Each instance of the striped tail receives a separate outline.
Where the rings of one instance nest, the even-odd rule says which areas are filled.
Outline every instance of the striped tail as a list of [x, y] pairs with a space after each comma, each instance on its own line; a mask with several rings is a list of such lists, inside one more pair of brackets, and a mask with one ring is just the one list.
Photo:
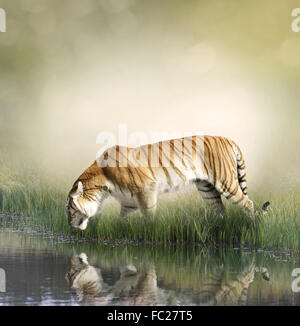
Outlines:
[[235, 144], [234, 143], [233, 148], [236, 157], [237, 167], [237, 171], [239, 184], [242, 191], [244, 195], [248, 195], [247, 183], [246, 178], [246, 171], [245, 162], [241, 151], [237, 145]]

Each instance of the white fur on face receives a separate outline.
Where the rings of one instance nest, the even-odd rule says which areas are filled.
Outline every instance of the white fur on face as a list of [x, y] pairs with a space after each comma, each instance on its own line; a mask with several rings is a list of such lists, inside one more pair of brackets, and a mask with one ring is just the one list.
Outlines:
[[82, 202], [78, 201], [81, 199], [75, 199], [74, 202], [77, 208], [80, 212], [88, 217], [91, 217], [95, 215], [99, 212], [101, 205], [101, 204], [106, 197], [104, 194], [103, 194], [97, 193], [99, 194], [96, 194], [93, 200], [86, 200]]
[[96, 201], [87, 201], [83, 203], [79, 203], [77, 199], [73, 200], [74, 203], [79, 212], [89, 218], [90, 217], [94, 216], [98, 212], [99, 208], [99, 203]]
[[99, 207], [99, 203], [96, 201], [91, 201], [86, 203], [85, 202], [83, 209], [84, 207], [84, 213], [89, 217], [91, 217], [95, 215], [96, 214], [97, 214]]
[[87, 227], [88, 222], [88, 218], [86, 218], [83, 223], [82, 223], [78, 226], [80, 230], [85, 230]]

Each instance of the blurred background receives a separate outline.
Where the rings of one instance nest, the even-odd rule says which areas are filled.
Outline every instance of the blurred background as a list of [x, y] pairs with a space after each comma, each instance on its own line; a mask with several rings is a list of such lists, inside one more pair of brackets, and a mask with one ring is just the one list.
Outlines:
[[0, 154], [26, 166], [39, 166], [45, 174], [67, 176], [74, 180], [93, 162], [100, 147], [96, 142], [97, 134], [106, 131], [117, 133], [119, 124], [126, 124], [129, 132], [145, 132], [149, 135], [154, 132], [198, 132], [229, 137], [239, 144], [245, 156], [250, 187], [259, 187], [268, 191], [289, 187], [299, 189], [300, 139], [300, 34], [292, 31], [292, 10], [300, 6], [297, 0], [243, 0], [150, 0], [0, 0], [0, 7], [6, 11], [7, 21], [6, 33], [0, 33]]

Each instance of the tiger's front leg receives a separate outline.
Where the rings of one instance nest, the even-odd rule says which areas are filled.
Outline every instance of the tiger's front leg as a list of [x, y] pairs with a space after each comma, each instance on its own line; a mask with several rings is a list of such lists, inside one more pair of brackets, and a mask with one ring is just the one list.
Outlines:
[[139, 208], [144, 216], [147, 217], [151, 217], [151, 219], [154, 215], [157, 207], [157, 195], [158, 197], [157, 191], [149, 191], [145, 192], [141, 192], [136, 195], [139, 207]]
[[120, 216], [125, 219], [127, 220], [127, 215], [133, 212], [137, 209], [139, 208], [136, 206], [123, 205], [121, 204]]

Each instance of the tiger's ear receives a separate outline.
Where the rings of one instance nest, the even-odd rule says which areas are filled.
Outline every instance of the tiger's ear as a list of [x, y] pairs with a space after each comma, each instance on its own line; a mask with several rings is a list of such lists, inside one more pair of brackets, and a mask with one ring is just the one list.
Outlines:
[[79, 198], [82, 195], [83, 191], [83, 185], [81, 181], [79, 181], [77, 185], [77, 188], [71, 195], [72, 198], [75, 199]]

